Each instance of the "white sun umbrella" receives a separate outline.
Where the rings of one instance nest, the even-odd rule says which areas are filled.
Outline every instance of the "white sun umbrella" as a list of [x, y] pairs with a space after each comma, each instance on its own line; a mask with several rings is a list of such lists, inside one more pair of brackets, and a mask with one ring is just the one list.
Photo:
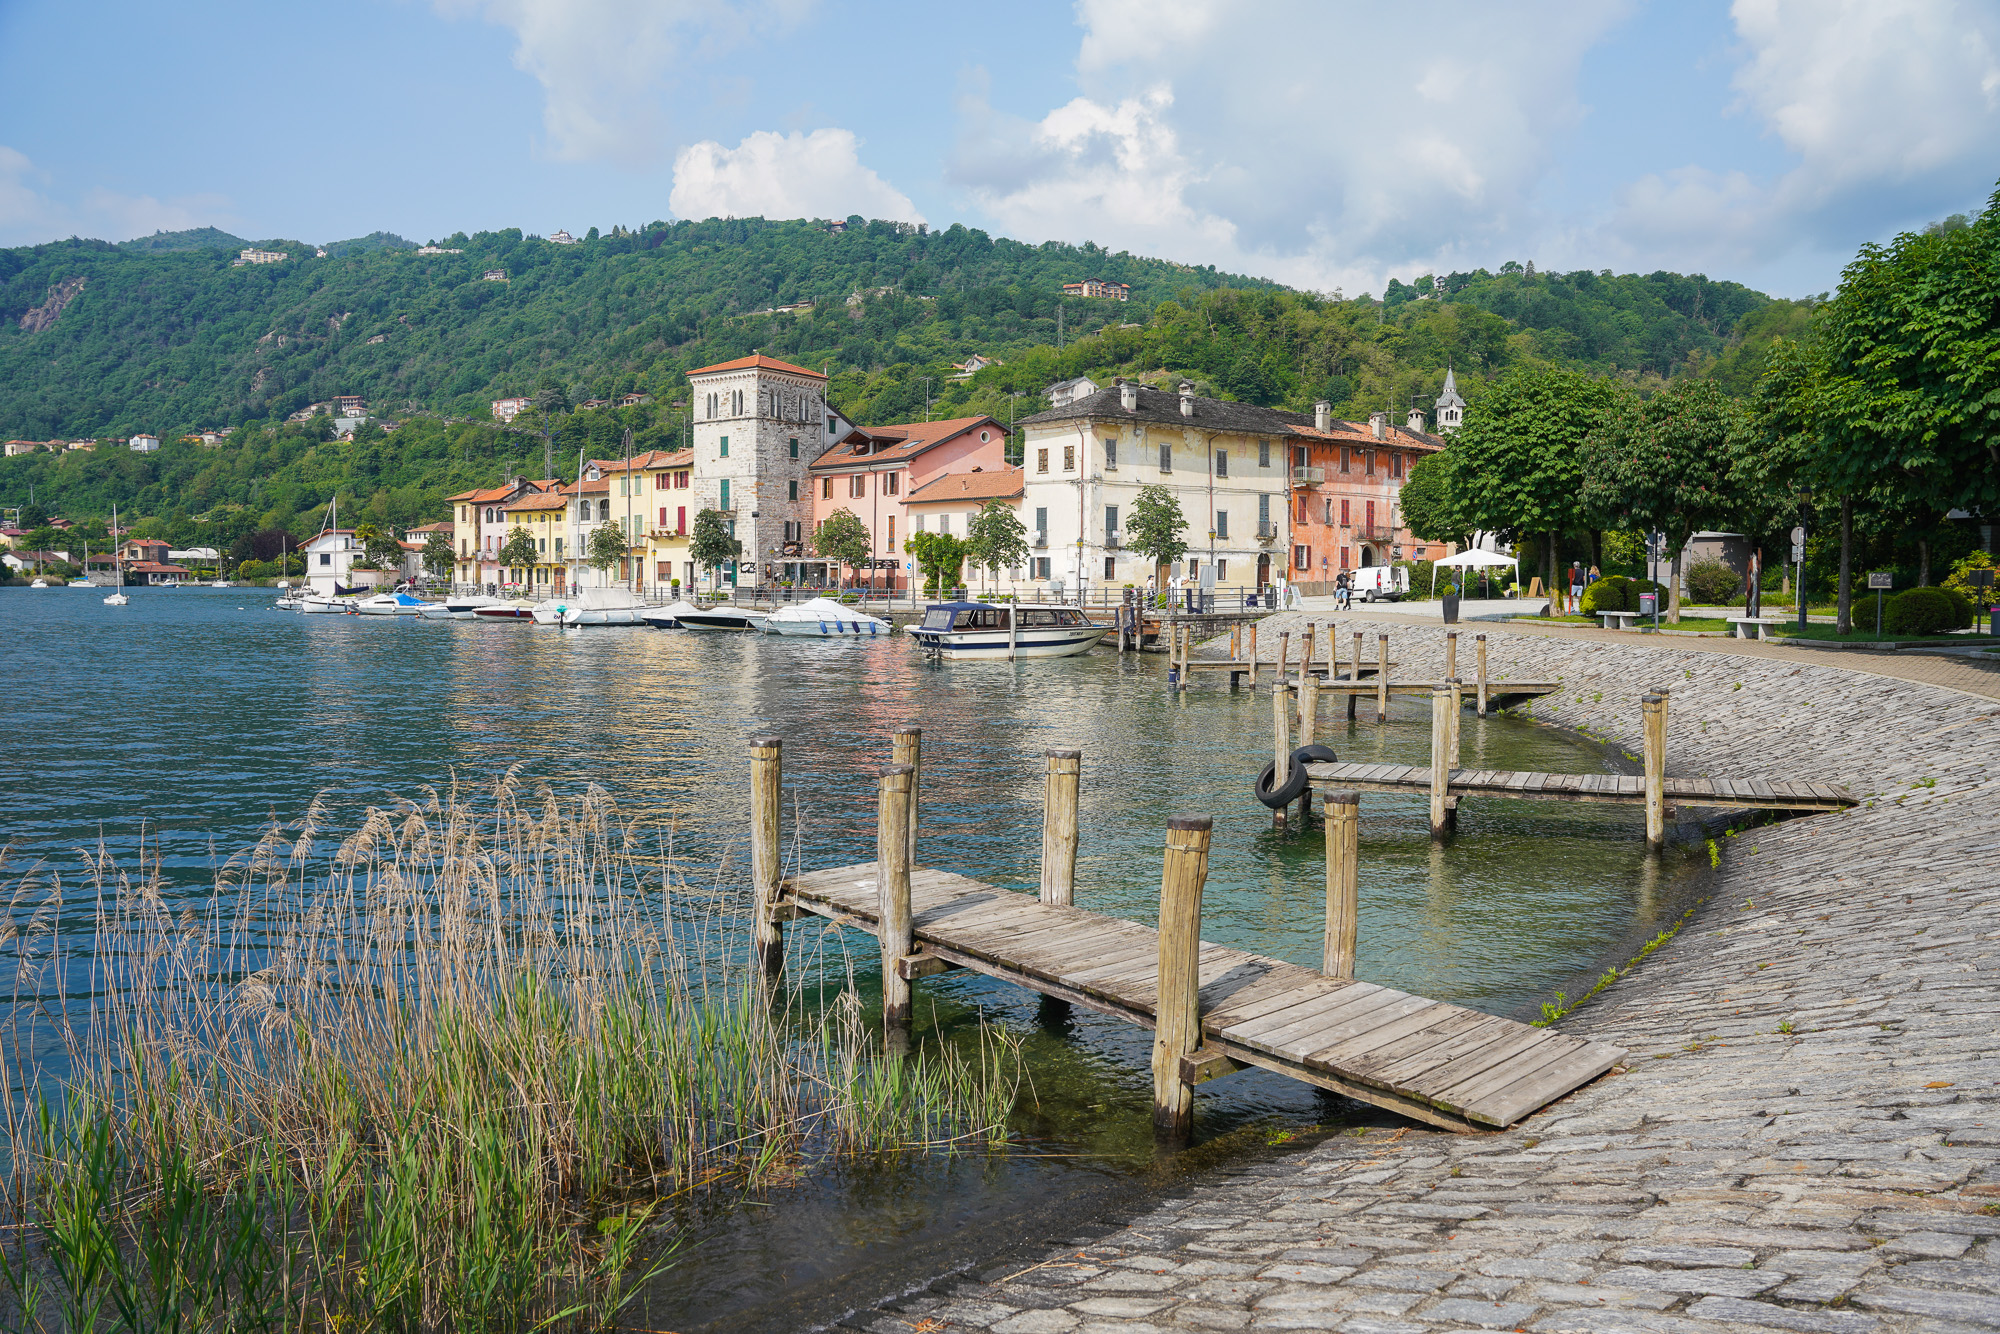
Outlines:
[[1470, 568], [1481, 568], [1517, 565], [1519, 559], [1476, 548], [1433, 562], [1433, 593], [1438, 567]]

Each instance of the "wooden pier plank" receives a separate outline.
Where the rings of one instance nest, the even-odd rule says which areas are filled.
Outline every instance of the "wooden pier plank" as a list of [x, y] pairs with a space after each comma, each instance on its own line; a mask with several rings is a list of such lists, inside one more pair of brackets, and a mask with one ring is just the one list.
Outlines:
[[[1450, 780], [1454, 795], [1499, 796], [1644, 805], [1644, 780], [1639, 776], [1611, 774], [1562, 774], [1527, 771], [1454, 770]], [[1850, 791], [1830, 785], [1791, 781], [1667, 778], [1662, 787], [1667, 801], [1689, 805], [1729, 806], [1814, 812], [1845, 809], [1859, 803]], [[1427, 793], [1431, 782], [1428, 767], [1351, 763], [1319, 763], [1305, 766], [1312, 786], [1324, 790], [1350, 789]]]

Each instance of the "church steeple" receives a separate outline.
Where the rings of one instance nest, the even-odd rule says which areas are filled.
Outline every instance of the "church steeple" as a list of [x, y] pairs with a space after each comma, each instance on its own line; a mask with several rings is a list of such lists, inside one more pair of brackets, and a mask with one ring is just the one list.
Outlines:
[[1449, 365], [1442, 392], [1436, 401], [1436, 423], [1438, 434], [1445, 435], [1453, 433], [1461, 425], [1465, 403], [1456, 390], [1455, 375]]

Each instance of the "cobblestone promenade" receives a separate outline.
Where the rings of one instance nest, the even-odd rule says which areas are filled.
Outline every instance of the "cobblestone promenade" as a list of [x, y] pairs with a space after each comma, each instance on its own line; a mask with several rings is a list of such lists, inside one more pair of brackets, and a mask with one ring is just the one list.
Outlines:
[[[1845, 784], [1871, 803], [1845, 815], [1799, 819], [1727, 839], [1718, 890], [1677, 938], [1562, 1026], [1630, 1048], [1628, 1065], [1501, 1134], [1461, 1137], [1410, 1128], [1339, 1137], [1292, 1157], [1210, 1177], [1107, 1236], [973, 1274], [850, 1322], [872, 1331], [1141, 1334], [1150, 1330], [1337, 1329], [1349, 1334], [1411, 1334], [1470, 1329], [1704, 1334], [1726, 1330], [1861, 1334], [2000, 1328], [2000, 704], [1930, 684], [1849, 670], [1841, 658], [1722, 654], [1708, 641], [1618, 642], [1469, 626], [1459, 663], [1469, 669], [1471, 633], [1488, 633], [1493, 673], [1564, 682], [1534, 713], [1638, 748], [1639, 694], [1670, 686], [1670, 773], [1799, 778]], [[1385, 623], [1403, 677], [1436, 673], [1442, 630]]]

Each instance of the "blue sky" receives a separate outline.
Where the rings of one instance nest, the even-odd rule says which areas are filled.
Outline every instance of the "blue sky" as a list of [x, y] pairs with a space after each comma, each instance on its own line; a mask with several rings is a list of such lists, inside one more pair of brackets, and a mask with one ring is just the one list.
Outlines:
[[1084, 240], [1350, 294], [1429, 272], [1532, 259], [1539, 267], [1701, 271], [1790, 296], [1828, 290], [1858, 245], [1983, 202], [2000, 176], [2000, 0], [1530, 0], [1506, 6], [1411, 0], [1392, 6], [1327, 0], [1100, 0], [990, 7], [786, 0], [356, 0], [349, 4], [0, 0], [0, 75], [14, 92], [0, 121], [0, 245], [212, 225], [249, 237], [330, 241], [386, 228], [419, 241], [482, 228], [584, 229], [683, 216], [898, 216], [1037, 240]]

